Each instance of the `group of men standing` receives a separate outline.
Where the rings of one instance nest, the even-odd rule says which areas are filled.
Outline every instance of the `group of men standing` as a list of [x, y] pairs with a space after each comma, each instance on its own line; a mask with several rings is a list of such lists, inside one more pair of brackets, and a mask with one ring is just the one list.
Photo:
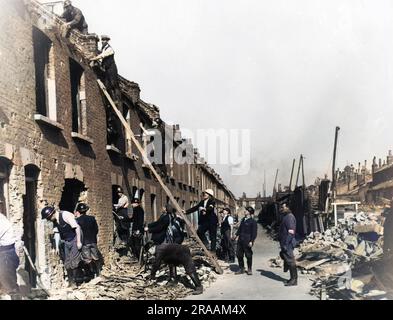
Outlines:
[[[252, 275], [252, 257], [253, 253], [252, 249], [257, 236], [257, 224], [253, 216], [255, 211], [251, 206], [246, 209], [245, 217], [241, 221], [236, 234], [234, 234], [234, 220], [230, 208], [223, 209], [223, 219], [220, 227], [221, 235], [221, 245], [223, 252], [224, 259], [229, 263], [233, 263], [235, 259], [234, 241], [237, 241], [237, 247], [236, 254], [238, 261], [240, 270], [236, 274], [242, 274], [245, 272], [244, 263], [244, 256], [247, 260], [247, 274]], [[197, 234], [204, 244], [215, 254], [217, 247], [217, 230], [219, 226], [219, 221], [217, 211], [217, 207], [214, 198], [214, 191], [210, 189], [206, 189], [202, 195], [203, 199], [199, 204], [183, 212], [183, 213], [188, 214], [198, 211], [198, 227]], [[210, 247], [205, 234], [209, 233]]]
[[97, 242], [97, 238], [99, 230], [96, 219], [92, 215], [87, 215], [90, 209], [85, 203], [79, 203], [76, 208], [74, 213], [57, 209], [53, 206], [48, 206], [41, 210], [41, 216], [43, 220], [51, 221], [54, 225], [55, 239], [61, 240], [56, 242], [55, 246], [63, 261], [64, 267], [66, 269], [70, 286], [74, 287], [86, 281], [90, 280], [99, 274], [103, 263], [101, 254], [98, 248]]
[[[175, 209], [169, 204], [164, 207], [162, 214], [156, 222], [145, 225], [144, 220], [144, 211], [138, 199], [133, 199], [131, 203], [132, 213], [130, 213], [128, 197], [124, 193], [123, 189], [119, 187], [116, 191], [118, 195], [118, 201], [114, 206], [114, 212], [119, 238], [131, 247], [131, 251], [135, 258], [140, 259], [142, 248], [145, 244], [142, 240], [145, 233], [151, 234], [151, 241], [144, 249], [155, 248], [151, 252], [155, 257], [151, 273], [153, 280], [162, 262], [170, 266], [170, 279], [176, 279], [176, 267], [182, 264], [195, 286], [195, 294], [203, 293], [203, 288], [195, 267], [189, 248], [182, 244], [185, 237], [185, 221], [177, 214]], [[79, 203], [76, 207], [74, 213], [57, 209], [53, 206], [46, 206], [41, 212], [42, 219], [53, 222], [55, 235], [56, 251], [59, 252], [68, 275], [70, 285], [74, 287], [97, 276], [102, 268], [103, 260], [97, 245], [97, 237], [99, 230], [96, 219], [92, 215], [88, 215], [90, 208], [84, 203]], [[247, 207], [244, 216], [238, 225], [237, 232], [234, 231], [235, 222], [230, 209], [226, 208], [222, 211], [221, 234], [221, 243], [226, 261], [234, 264], [236, 243], [236, 256], [238, 260], [239, 270], [235, 275], [247, 274], [252, 276], [253, 252], [254, 243], [257, 237], [257, 224], [254, 218], [254, 208]], [[16, 270], [19, 265], [17, 242], [11, 222], [0, 212], [0, 287], [12, 296], [19, 297], [19, 289], [17, 283]], [[189, 214], [198, 211], [198, 235], [208, 248], [215, 253], [216, 247], [217, 230], [219, 223], [213, 191], [209, 189], [204, 191], [202, 201], [196, 206], [182, 213]], [[280, 255], [284, 262], [284, 272], [290, 271], [290, 280], [286, 282], [285, 286], [297, 286], [297, 270], [294, 254], [296, 230], [296, 219], [287, 206], [283, 205], [281, 209], [282, 215], [279, 235], [281, 251]], [[247, 270], [245, 269], [244, 256], [247, 263]], [[206, 234], [209, 233], [210, 247]]]

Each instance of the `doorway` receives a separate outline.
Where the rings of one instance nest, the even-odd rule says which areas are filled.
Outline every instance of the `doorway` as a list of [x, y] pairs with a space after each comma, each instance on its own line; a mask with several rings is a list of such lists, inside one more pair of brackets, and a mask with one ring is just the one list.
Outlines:
[[[36, 264], [37, 252], [37, 223], [36, 225], [37, 217], [37, 183], [40, 171], [39, 168], [33, 165], [29, 165], [25, 167], [25, 185], [26, 191], [23, 200], [24, 211], [23, 216], [23, 235], [22, 239], [33, 263]], [[25, 269], [28, 274], [31, 288], [36, 288], [37, 284], [37, 274], [33, 269], [26, 254], [25, 259]]]
[[66, 179], [63, 191], [61, 200], [59, 206], [60, 210], [64, 211], [68, 211], [72, 213], [74, 213], [75, 210], [80, 198], [82, 192], [86, 191], [87, 190], [84, 183], [76, 179]]

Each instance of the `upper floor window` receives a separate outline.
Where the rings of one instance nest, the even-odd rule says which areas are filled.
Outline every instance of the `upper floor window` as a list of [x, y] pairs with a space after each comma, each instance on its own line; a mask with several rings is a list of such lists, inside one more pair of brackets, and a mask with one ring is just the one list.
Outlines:
[[86, 95], [85, 74], [84, 70], [77, 62], [72, 59], [69, 60], [70, 72], [71, 89], [72, 109], [72, 131], [83, 135], [87, 137], [87, 116]]
[[[125, 152], [128, 157], [131, 157], [132, 155], [132, 142], [131, 135], [128, 130], [125, 130]], [[131, 111], [129, 107], [125, 104], [123, 104], [123, 114], [129, 126], [131, 127]]]
[[36, 109], [37, 113], [46, 117], [53, 121], [57, 121], [56, 94], [55, 71], [55, 65], [54, 50], [52, 42], [44, 33], [37, 28], [33, 27], [33, 37], [34, 57], [35, 69], [36, 91]]

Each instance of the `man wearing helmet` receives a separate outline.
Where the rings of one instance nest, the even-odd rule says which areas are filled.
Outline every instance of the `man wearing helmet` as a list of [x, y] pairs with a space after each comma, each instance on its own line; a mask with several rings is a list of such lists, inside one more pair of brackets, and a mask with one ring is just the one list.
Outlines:
[[83, 34], [88, 34], [88, 26], [82, 13], [81, 10], [73, 6], [70, 0], [66, 0], [64, 3], [64, 11], [61, 17], [61, 18], [67, 22], [65, 27], [69, 30], [71, 29], [75, 29], [77, 30]]
[[78, 268], [81, 261], [81, 252], [82, 246], [81, 229], [74, 216], [71, 212], [63, 211], [55, 209], [53, 206], [49, 206], [42, 209], [41, 214], [43, 220], [47, 220], [53, 222], [60, 234], [61, 239], [64, 243], [64, 266], [67, 272], [70, 285], [74, 285], [77, 281], [81, 281], [78, 277]]
[[245, 213], [245, 217], [243, 218], [237, 231], [235, 240], [238, 240], [237, 247], [237, 256], [240, 270], [236, 273], [237, 275], [244, 274], [245, 270], [244, 263], [244, 256], [246, 256], [248, 269], [247, 274], [251, 276], [252, 274], [252, 261], [253, 253], [252, 249], [255, 241], [257, 237], [257, 225], [256, 221], [252, 217], [256, 211], [251, 207], [247, 207]]
[[210, 249], [212, 252], [216, 252], [216, 241], [217, 235], [218, 219], [216, 211], [216, 205], [214, 199], [214, 190], [208, 189], [203, 192], [203, 200], [196, 206], [185, 211], [183, 213], [190, 214], [194, 212], [198, 212], [198, 228], [197, 233], [202, 242], [208, 247], [208, 242], [205, 234], [209, 231], [209, 237], [211, 244]]
[[89, 206], [83, 203], [79, 203], [76, 208], [75, 213], [77, 223], [80, 225], [82, 232], [83, 237], [82, 244], [82, 259], [84, 263], [88, 266], [88, 271], [92, 277], [99, 274], [100, 270], [100, 261], [101, 255], [98, 248], [97, 243], [97, 237], [99, 229], [95, 217], [86, 214], [90, 211]]

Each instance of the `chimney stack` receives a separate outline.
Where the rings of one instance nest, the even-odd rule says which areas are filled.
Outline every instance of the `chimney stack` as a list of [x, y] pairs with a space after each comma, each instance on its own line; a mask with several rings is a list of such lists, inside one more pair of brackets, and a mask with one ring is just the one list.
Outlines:
[[377, 165], [376, 157], [375, 155], [373, 159], [372, 170], [372, 174], [374, 174], [376, 169], [377, 169], [378, 166]]
[[389, 165], [393, 163], [392, 149], [391, 151], [390, 149], [388, 155], [387, 160], [387, 164]]

